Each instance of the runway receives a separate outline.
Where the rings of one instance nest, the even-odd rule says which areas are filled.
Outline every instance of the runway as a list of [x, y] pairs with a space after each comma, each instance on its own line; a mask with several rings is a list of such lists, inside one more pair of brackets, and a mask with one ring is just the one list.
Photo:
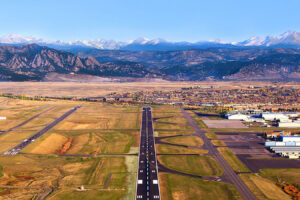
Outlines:
[[73, 108], [51, 123], [49, 124], [41, 130], [40, 130], [35, 134], [22, 142], [10, 150], [4, 153], [6, 155], [15, 155], [19, 153], [20, 151], [33, 142], [38, 138], [47, 132], [52, 128], [58, 124], [60, 122], [70, 115], [82, 106], [80, 105]]
[[54, 106], [42, 112], [37, 114], [37, 115], [34, 116], [29, 119], [28, 119], [20, 124], [18, 124], [18, 125], [7, 130], [1, 132], [0, 135], [0, 136], [6, 133], [10, 132], [19, 128], [33, 120], [43, 114], [55, 108], [57, 106]]
[[137, 176], [136, 199], [139, 200], [160, 200], [160, 195], [158, 175], [157, 165], [157, 161], [155, 149], [155, 141], [153, 133], [154, 133], [153, 126], [152, 112], [150, 107], [144, 107], [142, 113], [142, 122], [140, 132], [140, 143], [139, 160], [139, 164]]

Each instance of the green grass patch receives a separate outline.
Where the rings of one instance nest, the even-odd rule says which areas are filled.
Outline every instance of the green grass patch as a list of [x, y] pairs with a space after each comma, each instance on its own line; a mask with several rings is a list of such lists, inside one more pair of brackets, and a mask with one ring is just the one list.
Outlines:
[[162, 141], [174, 144], [184, 145], [193, 146], [198, 146], [198, 147], [203, 145], [204, 144], [202, 139], [196, 136], [178, 136], [180, 137], [175, 137], [167, 138], [160, 140]]
[[212, 139], [218, 139], [217, 135], [216, 134], [212, 132], [207, 132], [209, 133], [206, 133], [207, 138]]
[[224, 158], [233, 169], [234, 170], [237, 172], [249, 172], [249, 169], [239, 160], [229, 148], [225, 147], [219, 147], [218, 150]]
[[294, 168], [296, 169], [261, 169], [260, 171], [260, 175], [265, 178], [267, 178], [275, 182], [281, 183], [284, 182], [290, 184], [292, 184], [300, 188], [300, 169], [298, 168]]
[[167, 167], [174, 170], [185, 173], [203, 176], [221, 176], [223, 173], [223, 171], [218, 164], [216, 160], [209, 156], [188, 156], [168, 155], [164, 155], [162, 156], [158, 156], [160, 161]]
[[221, 140], [211, 140], [211, 143], [215, 146], [226, 146], [226, 144]]
[[207, 200], [238, 200], [243, 199], [233, 185], [226, 183], [207, 181], [198, 178], [194, 178], [173, 174], [164, 173], [160, 175], [161, 191], [162, 199], [175, 200], [183, 199], [194, 200], [204, 199]]
[[176, 146], [169, 145], [163, 144], [158, 144], [156, 150], [157, 148], [157, 153], [166, 154], [204, 154], [208, 153], [208, 150], [201, 149], [197, 148], [191, 148]]

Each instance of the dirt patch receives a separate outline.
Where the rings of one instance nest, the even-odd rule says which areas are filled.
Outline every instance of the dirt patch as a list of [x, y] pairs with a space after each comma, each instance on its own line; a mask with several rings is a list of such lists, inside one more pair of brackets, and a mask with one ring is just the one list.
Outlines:
[[69, 150], [72, 144], [73, 139], [71, 137], [62, 147], [59, 152], [59, 154], [63, 154]]
[[86, 129], [93, 128], [94, 125], [90, 123], [86, 123], [78, 122], [79, 123], [71, 122], [64, 122], [63, 124], [58, 127], [58, 129], [63, 130], [75, 130]]
[[186, 198], [186, 197], [183, 192], [173, 192], [172, 195], [173, 199], [176, 200], [185, 200]]
[[88, 143], [89, 138], [89, 134], [82, 134], [84, 135], [80, 135], [73, 138], [72, 144], [69, 149], [68, 148], [67, 154], [73, 154], [80, 153], [80, 151], [83, 147], [84, 145]]
[[58, 152], [61, 147], [65, 144], [68, 139], [68, 138], [59, 134], [53, 133], [55, 134], [52, 134], [43, 141], [41, 142], [35, 147], [31, 150], [31, 153], [44, 154], [53, 154]]

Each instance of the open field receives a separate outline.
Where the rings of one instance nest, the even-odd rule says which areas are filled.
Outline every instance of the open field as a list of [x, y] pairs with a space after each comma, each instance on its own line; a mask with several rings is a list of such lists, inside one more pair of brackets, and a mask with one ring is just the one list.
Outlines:
[[189, 135], [195, 132], [193, 131], [195, 130], [190, 129], [188, 130], [163, 130], [155, 131], [154, 133], [156, 138], [157, 137], [165, 137], [169, 136], [182, 135]]
[[211, 140], [211, 143], [215, 146], [226, 146], [226, 144], [221, 140]]
[[[153, 106], [152, 109], [153, 119], [171, 118], [176, 117], [181, 117], [183, 116], [179, 107], [171, 106], [165, 105], [167, 106]], [[184, 118], [181, 119], [184, 121]]]
[[199, 147], [203, 145], [203, 140], [200, 138], [196, 136], [181, 136], [179, 137], [174, 137], [162, 139], [161, 141], [167, 142], [169, 143], [182, 145], [195, 146]]
[[195, 148], [191, 148], [176, 146], [169, 145], [163, 144], [156, 144], [157, 153], [162, 154], [204, 154], [208, 153], [208, 151], [203, 149]]
[[298, 185], [298, 186], [300, 185], [300, 181], [299, 176], [300, 178], [300, 168], [294, 168], [296, 169], [290, 168], [292, 169], [261, 169], [260, 171], [260, 175], [265, 178], [272, 180], [274, 182], [285, 182], [289, 184]]
[[184, 176], [165, 173], [160, 173], [159, 177], [161, 185], [161, 193], [162, 199], [175, 200], [196, 200], [200, 199], [215, 200], [236, 200], [241, 199], [241, 197], [233, 185], [225, 183], [209, 181], [205, 181], [201, 179], [197, 178], [193, 178]]
[[[12, 157], [0, 157], [0, 164], [3, 168], [3, 175], [0, 179], [0, 185], [24, 187], [40, 188], [40, 192], [48, 188], [55, 188], [55, 190], [49, 197], [49, 199], [64, 199], [73, 196], [79, 199], [83, 196], [87, 199], [95, 199], [97, 196], [102, 195], [103, 199], [110, 199], [114, 197], [117, 199], [125, 195], [128, 187], [127, 178], [128, 169], [125, 164], [125, 157], [86, 158], [68, 158], [49, 156], [33, 156], [19, 155]], [[20, 197], [23, 195], [22, 191], [12, 190], [10, 194], [2, 196], [8, 198], [12, 195]], [[83, 185], [89, 190], [86, 191], [76, 192], [76, 188]], [[133, 181], [129, 184], [135, 184]], [[80, 193], [76, 197], [76, 193]]]
[[154, 129], [156, 129], [161, 130], [159, 129], [166, 130], [189, 130], [194, 129], [190, 126], [184, 125], [174, 124], [170, 124], [160, 123], [154, 122]]
[[[179, 89], [183, 87], [200, 86], [213, 86], [217, 89], [239, 89], [243, 88], [246, 89], [250, 85], [255, 85], [260, 87], [265, 86], [272, 86], [275, 84], [271, 82], [261, 82], [257, 81], [253, 82], [249, 81], [232, 81], [220, 82], [216, 81], [212, 82], [211, 81], [207, 82], [204, 81], [200, 82], [184, 82], [180, 81], [178, 82], [164, 81], [162, 82], [137, 82], [115, 83], [98, 83], [92, 82], [88, 83], [68, 82], [2, 82], [0, 84], [0, 91], [4, 93], [23, 94], [35, 96], [43, 95], [54, 96], [78, 96], [82, 97], [91, 96], [99, 96], [108, 94], [112, 92], [135, 91], [144, 90], [148, 91], [159, 90], [165, 91], [170, 90]], [[298, 87], [297, 83], [291, 82], [285, 83], [280, 83], [281, 86], [285, 86]]]
[[87, 104], [82, 108], [81, 107], [80, 112], [75, 113], [68, 118], [54, 129], [59, 130], [75, 130], [90, 129], [88, 130], [97, 129], [139, 129], [140, 122], [139, 117], [140, 119], [140, 109], [138, 106], [104, 105], [106, 104], [93, 103]]
[[72, 140], [71, 145], [63, 154], [108, 154], [129, 153], [131, 147], [137, 147], [138, 139], [138, 132], [134, 131], [128, 132], [130, 131], [87, 131], [83, 132], [79, 131], [58, 131], [54, 130], [42, 136], [38, 141], [25, 148], [23, 152], [31, 153], [50, 154], [55, 154], [59, 153], [61, 149], [66, 142], [71, 139]]
[[[0, 153], [2, 153], [12, 148], [19, 143], [24, 140], [35, 134], [36, 132], [40, 130], [70, 109], [72, 106], [72, 104], [68, 105], [56, 105], [56, 107], [41, 115], [39, 117], [32, 120], [15, 130], [0, 135], [0, 143], [2, 144], [0, 147]], [[24, 121], [27, 119], [23, 119], [22, 123]]]
[[158, 156], [158, 160], [166, 167], [180, 172], [202, 176], [221, 176], [223, 172], [216, 161], [212, 158], [208, 156], [185, 156], [169, 155], [165, 155], [163, 156]]
[[186, 119], [182, 117], [182, 114], [179, 108], [180, 107], [168, 106], [159, 106], [161, 107], [155, 106], [157, 107], [153, 107], [153, 117], [155, 121], [154, 122], [154, 127], [155, 129], [172, 130], [172, 129], [185, 130], [192, 129], [192, 127], [187, 125], [187, 121]]
[[186, 119], [181, 116], [176, 117], [162, 118], [161, 118], [157, 120], [156, 121], [156, 122], [160, 122], [173, 123], [183, 124], [187, 124], [188, 122]]
[[218, 138], [215, 133], [211, 132], [207, 132], [206, 134], [207, 138], [212, 139], [218, 139]]
[[254, 174], [240, 174], [241, 179], [245, 182], [245, 183], [258, 199], [269, 200], [290, 200], [291, 198], [289, 195], [285, 193], [273, 182], [258, 175]]

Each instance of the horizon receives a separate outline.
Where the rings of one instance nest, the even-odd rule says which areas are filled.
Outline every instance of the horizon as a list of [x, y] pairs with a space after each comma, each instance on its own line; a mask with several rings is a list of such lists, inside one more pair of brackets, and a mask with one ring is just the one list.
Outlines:
[[189, 3], [177, 1], [154, 1], [145, 3], [134, 0], [124, 2], [116, 0], [107, 2], [101, 1], [90, 0], [83, 2], [76, 0], [72, 1], [68, 0], [62, 2], [57, 0], [49, 2], [36, 2], [32, 0], [28, 1], [18, 1], [18, 3], [7, 1], [2, 2], [2, 11], [0, 15], [2, 19], [0, 23], [2, 30], [0, 34], [2, 37], [9, 34], [14, 34], [32, 37], [41, 38], [52, 41], [61, 41], [65, 42], [77, 40], [95, 40], [99, 39], [119, 41], [125, 41], [134, 40], [140, 38], [148, 38], [151, 40], [162, 38], [174, 42], [184, 41], [193, 43], [201, 41], [210, 41], [218, 40], [226, 42], [236, 42], [245, 40], [255, 36], [260, 37], [264, 37], [269, 35], [276, 36], [290, 30], [296, 31], [300, 31], [300, 25], [296, 20], [300, 18], [300, 14], [297, 10], [300, 4], [297, 0], [289, 1], [289, 5], [284, 2], [276, 2], [269, 0], [261, 2], [257, 0], [253, 1], [241, 2], [235, 0], [231, 0], [226, 2], [215, 0], [208, 2], [191, 0]]

